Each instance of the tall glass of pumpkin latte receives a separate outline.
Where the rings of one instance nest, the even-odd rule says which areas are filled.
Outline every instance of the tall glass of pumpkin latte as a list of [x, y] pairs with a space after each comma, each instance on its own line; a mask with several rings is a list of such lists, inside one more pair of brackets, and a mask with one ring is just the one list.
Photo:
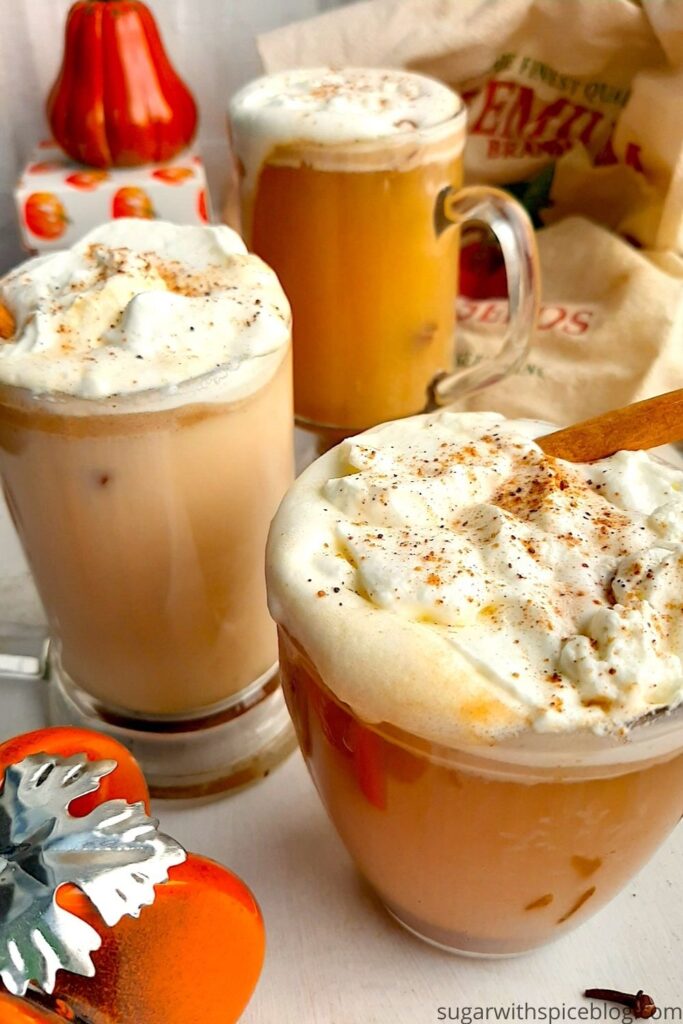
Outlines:
[[203, 792], [241, 783], [266, 772], [290, 744], [277, 676], [276, 635], [266, 607], [263, 554], [268, 524], [292, 476], [290, 312], [274, 272], [245, 249], [237, 234], [224, 227], [186, 227], [130, 219], [101, 226], [69, 250], [31, 259], [0, 281], [5, 338], [0, 343], [0, 473], [6, 498], [48, 616], [52, 645], [52, 717], [110, 730], [134, 748], [154, 788], [168, 793]]

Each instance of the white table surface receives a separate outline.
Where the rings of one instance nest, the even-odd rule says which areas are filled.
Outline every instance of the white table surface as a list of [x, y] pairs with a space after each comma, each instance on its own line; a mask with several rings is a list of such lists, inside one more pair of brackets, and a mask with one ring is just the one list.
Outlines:
[[[521, 1003], [557, 1008], [558, 1020], [576, 1019], [576, 1007], [589, 1005], [580, 997], [584, 987], [643, 988], [662, 1006], [683, 1006], [683, 828], [679, 828], [644, 870], [613, 903], [577, 931], [539, 952], [508, 961], [480, 961], [451, 957], [412, 938], [388, 917], [357, 877], [318, 800], [298, 752], [266, 780], [231, 797], [203, 802], [157, 802], [155, 809], [165, 829], [191, 849], [221, 861], [242, 876], [255, 893], [265, 916], [268, 946], [265, 968], [255, 995], [242, 1018], [243, 1024], [430, 1024], [444, 1018], [437, 1010], [471, 1007], [501, 1007]], [[0, 498], [0, 620], [39, 621], [40, 613], [20, 552]], [[44, 724], [40, 684], [0, 681], [0, 739]]]

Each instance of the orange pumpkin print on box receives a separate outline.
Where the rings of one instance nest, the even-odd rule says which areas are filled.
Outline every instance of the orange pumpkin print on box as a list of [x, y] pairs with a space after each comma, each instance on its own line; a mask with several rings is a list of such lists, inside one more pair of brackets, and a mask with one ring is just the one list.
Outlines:
[[175, 166], [171, 167], [164, 167], [156, 169], [152, 173], [152, 177], [167, 184], [178, 185], [195, 176], [194, 170], [188, 167]]
[[37, 161], [29, 165], [26, 170], [28, 174], [45, 173], [53, 171], [63, 170], [65, 166], [64, 161], [54, 160]]
[[156, 216], [150, 196], [142, 189], [134, 186], [128, 186], [119, 189], [114, 195], [112, 205], [112, 217], [135, 217], [152, 219]]
[[109, 176], [106, 171], [95, 169], [74, 172], [65, 178], [65, 183], [77, 189], [89, 191], [98, 187], [103, 181], [107, 180]]
[[201, 189], [198, 195], [197, 208], [199, 216], [202, 222], [209, 223], [210, 217], [209, 219], [208, 209], [207, 194], [205, 189]]
[[31, 194], [26, 200], [24, 208], [24, 216], [26, 224], [30, 232], [39, 238], [51, 240], [61, 237], [66, 230], [69, 221], [64, 207], [56, 195], [46, 192], [37, 192]]

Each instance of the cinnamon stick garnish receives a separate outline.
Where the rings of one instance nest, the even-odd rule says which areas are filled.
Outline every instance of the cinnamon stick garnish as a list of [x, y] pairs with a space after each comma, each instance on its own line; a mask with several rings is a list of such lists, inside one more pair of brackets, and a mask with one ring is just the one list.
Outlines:
[[621, 450], [642, 450], [683, 440], [683, 388], [617, 409], [558, 431], [536, 438], [536, 442], [546, 454], [571, 462], [590, 462], [607, 457]]

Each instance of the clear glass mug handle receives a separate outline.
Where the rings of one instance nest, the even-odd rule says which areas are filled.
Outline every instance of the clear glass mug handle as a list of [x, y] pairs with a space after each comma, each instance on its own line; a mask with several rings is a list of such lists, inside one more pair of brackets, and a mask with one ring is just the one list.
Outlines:
[[496, 355], [473, 366], [439, 376], [431, 386], [435, 405], [445, 405], [468, 393], [491, 386], [519, 368], [526, 357], [537, 318], [540, 289], [540, 274], [533, 226], [523, 207], [504, 192], [495, 188], [475, 186], [457, 190], [449, 186], [438, 195], [434, 216], [434, 224], [437, 235], [453, 225], [473, 220], [489, 225], [500, 245], [507, 275], [509, 312], [507, 330], [500, 349]]

